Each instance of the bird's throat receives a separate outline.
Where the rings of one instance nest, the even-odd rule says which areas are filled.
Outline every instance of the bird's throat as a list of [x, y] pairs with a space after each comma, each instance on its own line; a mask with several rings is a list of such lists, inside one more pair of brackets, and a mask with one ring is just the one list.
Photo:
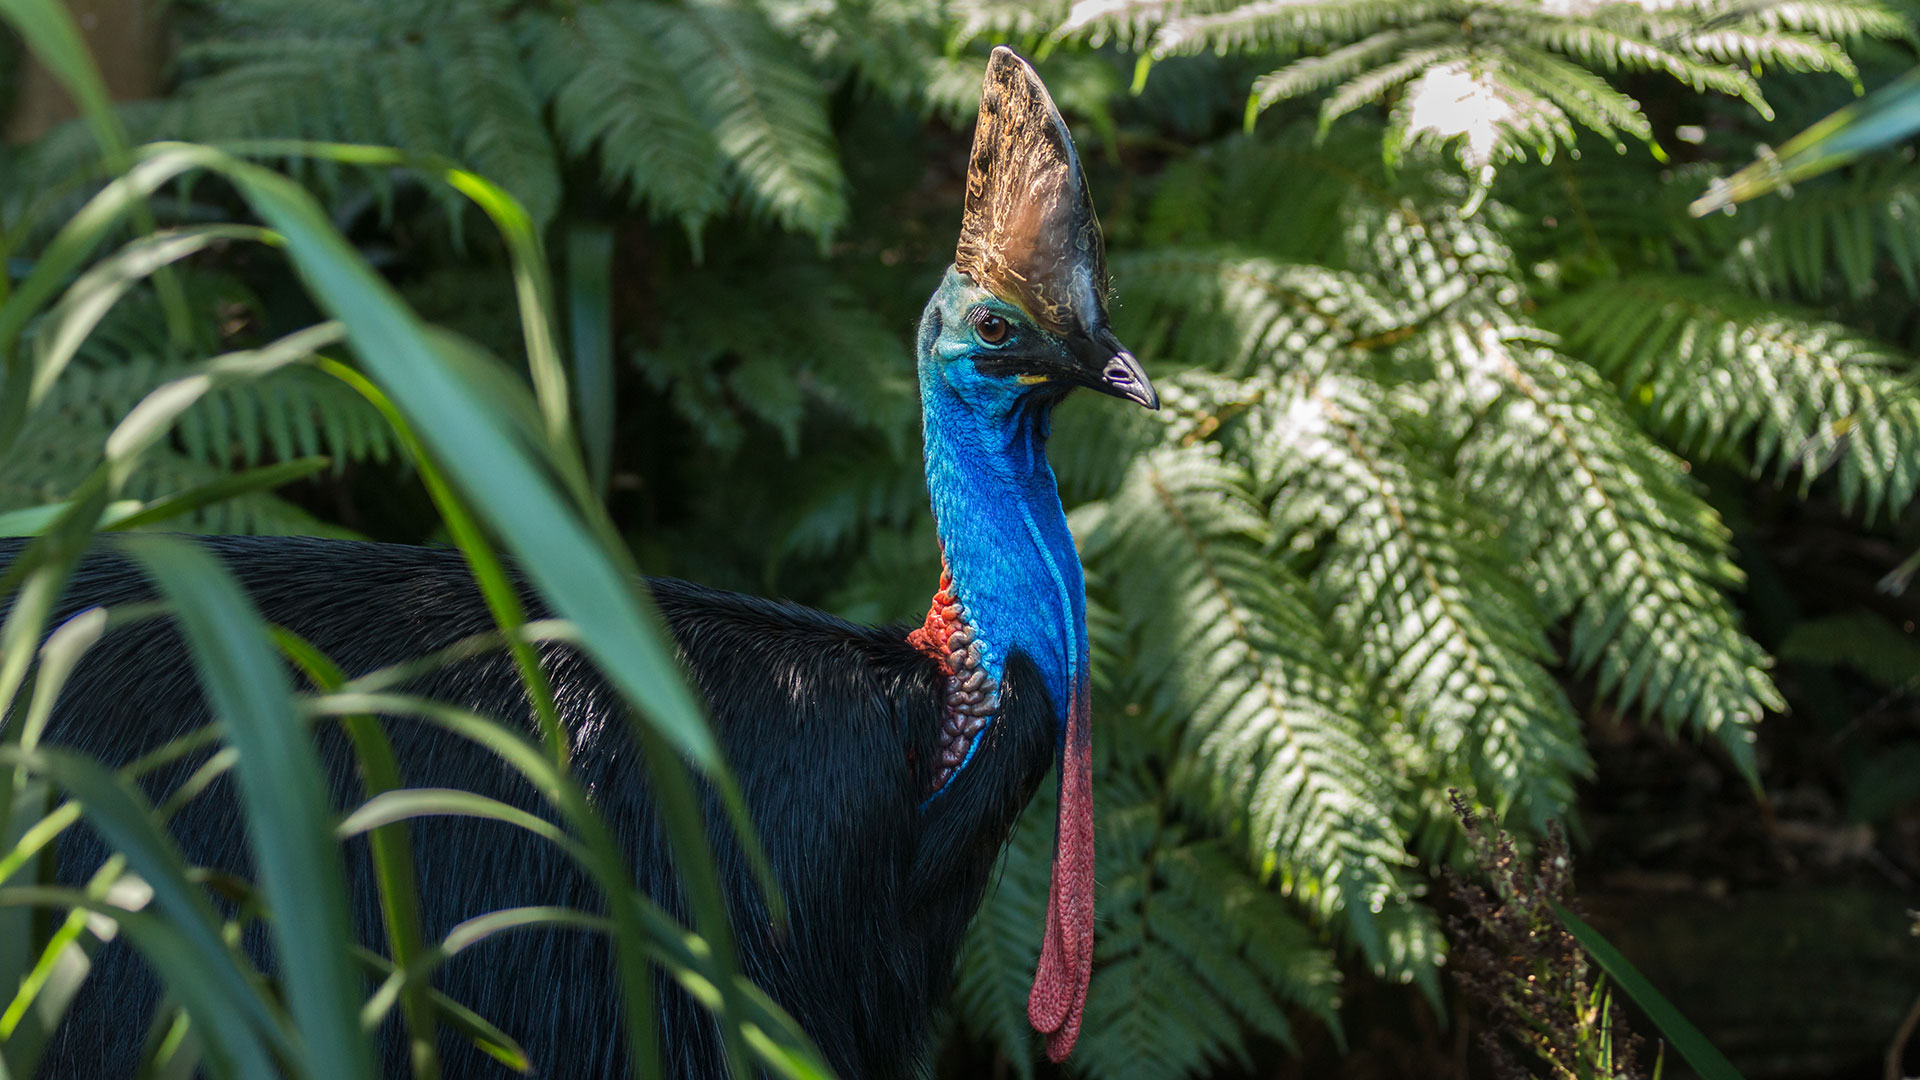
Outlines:
[[1037, 667], [1058, 721], [1060, 784], [1055, 856], [1041, 954], [1029, 1002], [1029, 1021], [1047, 1037], [1048, 1056], [1060, 1062], [1071, 1052], [1080, 1028], [1092, 966], [1094, 922], [1094, 868], [1089, 661], [1083, 573], [1043, 446], [1048, 418], [1043, 409], [1019, 410], [997, 421], [926, 395], [927, 477], [942, 548], [944, 571], [925, 623], [912, 634], [913, 643], [940, 660], [947, 677], [940, 766], [929, 804], [965, 773], [996, 714], [1007, 658], [1018, 651]]
[[1009, 657], [1018, 651], [1037, 667], [1064, 736], [1071, 702], [1086, 679], [1088, 661], [1083, 574], [1044, 447], [1048, 417], [1044, 405], [998, 417], [984, 415], [930, 393], [925, 414], [927, 480], [943, 557], [943, 573], [924, 624], [913, 633], [913, 643], [941, 663], [949, 683], [938, 789], [965, 767], [980, 734], [992, 723]]

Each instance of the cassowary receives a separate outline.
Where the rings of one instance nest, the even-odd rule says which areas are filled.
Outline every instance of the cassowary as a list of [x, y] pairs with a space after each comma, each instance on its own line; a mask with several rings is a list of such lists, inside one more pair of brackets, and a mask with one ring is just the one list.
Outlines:
[[[1061, 767], [1056, 860], [1029, 1016], [1059, 1060], [1077, 1037], [1092, 961], [1094, 912], [1088, 649], [1082, 572], [1044, 449], [1052, 408], [1075, 386], [1158, 407], [1155, 389], [1107, 325], [1103, 242], [1068, 130], [1034, 71], [1003, 47], [990, 58], [968, 175], [957, 257], [923, 312], [917, 342], [928, 482], [945, 568], [923, 626], [867, 629], [802, 607], [663, 580], [649, 583], [691, 681], [704, 699], [788, 903], [790, 927], [775, 933], [739, 851], [719, 840], [745, 972], [790, 1012], [847, 1080], [923, 1075], [934, 1015], [948, 995], [957, 951], [1012, 824], [1053, 762]], [[421, 656], [493, 625], [457, 551], [305, 539], [206, 539], [269, 620], [304, 636], [351, 674]], [[453, 958], [437, 985], [524, 1043], [543, 1077], [611, 1077], [628, 1069], [609, 948], [594, 934], [534, 931], [497, 936]], [[107, 635], [68, 682], [47, 737], [117, 765], [211, 721], [181, 640], [165, 623], [149, 622]], [[427, 934], [497, 908], [538, 903], [593, 909], [596, 889], [551, 845], [504, 825], [470, 819], [424, 819], [411, 825]], [[616, 833], [644, 889], [670, 908], [679, 903], [668, 848], [614, 695], [578, 653], [556, 646], [543, 652], [579, 777]], [[45, 1077], [131, 1076], [161, 982], [128, 947], [108, 945], [48, 1051]], [[537, 794], [486, 752], [421, 724], [387, 723], [409, 785], [462, 787], [543, 813]], [[250, 864], [230, 782], [223, 779], [184, 808], [172, 825], [190, 862], [246, 875]], [[494, 716], [526, 718], [527, 702], [509, 658], [495, 652], [422, 676], [411, 689]], [[718, 1077], [723, 1071], [713, 1020], [663, 979], [658, 1000], [667, 1076]], [[87, 556], [69, 583], [58, 614], [151, 600], [152, 590], [127, 560], [106, 549]], [[381, 932], [373, 877], [363, 844], [347, 851], [360, 929], [377, 946]], [[338, 730], [316, 734], [339, 806], [352, 806], [358, 790], [350, 747]], [[78, 829], [61, 846], [58, 875], [83, 881], [106, 853]], [[499, 1067], [467, 1044], [443, 1039], [446, 1076], [496, 1076]], [[392, 1022], [382, 1036], [387, 1071], [406, 1073], [406, 1050]], [[198, 761], [187, 761], [149, 781], [156, 794], [177, 785]], [[0, 542], [0, 566], [18, 555], [20, 541]]]

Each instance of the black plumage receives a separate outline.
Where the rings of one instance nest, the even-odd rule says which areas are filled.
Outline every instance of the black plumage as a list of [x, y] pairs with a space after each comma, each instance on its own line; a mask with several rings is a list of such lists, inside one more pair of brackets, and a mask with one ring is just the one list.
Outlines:
[[[694, 687], [704, 696], [791, 910], [790, 934], [777, 939], [724, 827], [713, 830], [747, 974], [791, 1012], [845, 1079], [920, 1076], [935, 1013], [947, 996], [958, 947], [1007, 833], [1053, 759], [1057, 711], [1023, 656], [1011, 659], [998, 719], [985, 734], [974, 764], [925, 809], [944, 698], [944, 673], [898, 629], [863, 628], [806, 608], [659, 579], [650, 583]], [[352, 674], [419, 657], [493, 625], [457, 551], [276, 537], [205, 539], [270, 620], [302, 634]], [[435, 982], [524, 1043], [542, 1077], [617, 1076], [627, 1064], [609, 947], [597, 934], [538, 930], [496, 936], [456, 957]], [[186, 650], [173, 630], [147, 622], [111, 633], [87, 655], [61, 697], [48, 738], [119, 765], [209, 721]], [[597, 909], [596, 888], [550, 844], [505, 825], [468, 819], [424, 819], [412, 824], [426, 931], [435, 938], [462, 919], [503, 907], [538, 903]], [[615, 696], [578, 654], [558, 645], [542, 651], [581, 780], [619, 838], [645, 892], [679, 910], [668, 851]], [[131, 1076], [158, 985], [131, 949], [116, 942], [100, 952], [92, 976], [51, 1045], [41, 1075], [51, 1078]], [[468, 788], [549, 817], [532, 788], [485, 751], [411, 720], [386, 722], [408, 785]], [[531, 733], [534, 723], [510, 658], [497, 651], [427, 675], [409, 689], [516, 722]], [[172, 823], [189, 863], [248, 873], [245, 839], [231, 782], [223, 778]], [[661, 1017], [667, 1076], [719, 1076], [714, 1025], [687, 997], [663, 981]], [[57, 619], [96, 604], [121, 606], [153, 595], [131, 563], [105, 549], [88, 555], [65, 590]], [[349, 843], [349, 868], [362, 940], [382, 945], [375, 890], [362, 840]], [[339, 806], [353, 805], [361, 791], [347, 740], [336, 728], [315, 731]], [[76, 828], [60, 848], [59, 877], [80, 882], [105, 856], [97, 840]], [[442, 1032], [447, 1077], [505, 1075], [498, 1063]], [[407, 1072], [396, 1018], [382, 1032], [388, 1073]], [[156, 799], [186, 775], [198, 758], [150, 778]], [[23, 542], [0, 540], [0, 566], [17, 556]]]

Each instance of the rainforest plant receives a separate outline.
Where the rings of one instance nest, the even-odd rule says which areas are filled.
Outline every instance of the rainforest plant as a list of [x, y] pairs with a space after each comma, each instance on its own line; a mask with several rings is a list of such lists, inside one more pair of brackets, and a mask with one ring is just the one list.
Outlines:
[[[426, 326], [340, 237], [309, 194], [283, 176], [212, 147], [178, 143], [131, 149], [68, 12], [55, 3], [8, 0], [0, 14], [82, 105], [109, 179], [0, 289], [0, 457], [33, 457], [35, 425], [85, 342], [132, 285], [151, 281], [170, 340], [192, 342], [197, 303], [171, 266], [223, 239], [284, 249], [324, 319], [256, 348], [229, 352], [179, 370], [113, 422], [95, 465], [56, 501], [8, 516], [9, 530], [34, 536], [0, 575], [0, 717], [4, 717], [0, 953], [0, 1068], [29, 1077], [99, 946], [122, 935], [164, 980], [167, 999], [151, 1022], [147, 1067], [162, 1075], [373, 1077], [372, 1029], [398, 1008], [411, 1035], [413, 1073], [437, 1076], [433, 1030], [443, 1023], [517, 1069], [525, 1059], [512, 1037], [430, 987], [433, 968], [468, 942], [516, 926], [549, 923], [607, 935], [619, 960], [636, 1076], [658, 1070], [650, 968], [657, 963], [694, 986], [719, 1016], [729, 1057], [791, 1076], [823, 1075], [804, 1036], [737, 972], [724, 909], [711, 891], [712, 859], [685, 769], [702, 771], [737, 824], [746, 820], [706, 723], [661, 643], [623, 547], [609, 541], [572, 439], [541, 251], [521, 208], [484, 178], [450, 169], [439, 177], [484, 204], [514, 253], [537, 395], [516, 386], [491, 357]], [[161, 604], [87, 612], [53, 629], [46, 618], [93, 531], [146, 528], [314, 470], [266, 467], [136, 500], [129, 482], [169, 440], [196, 441], [182, 415], [218, 401], [217, 392], [304, 362], [366, 400], [424, 475], [519, 661], [536, 714], [554, 709], [529, 642], [557, 632], [597, 657], [629, 704], [675, 843], [697, 937], [636, 891], [605, 826], [567, 770], [564, 742], [550, 729], [544, 746], [498, 722], [422, 701], [417, 714], [492, 749], [540, 790], [569, 825], [568, 850], [605, 890], [604, 913], [524, 909], [480, 915], [437, 943], [421, 939], [405, 821], [425, 813], [500, 817], [501, 805], [403, 789], [387, 740], [350, 702], [393, 672], [350, 683], [310, 644], [270, 630], [227, 572], [204, 551], [157, 537], [124, 544], [156, 585]], [[80, 752], [39, 743], [65, 679], [110, 624], [152, 617], [158, 608], [175, 616], [197, 666], [215, 723], [115, 772]], [[230, 770], [243, 794], [258, 874], [251, 882], [187, 866], [165, 827], [172, 813]], [[147, 199], [194, 171], [216, 175], [263, 224], [198, 224], [155, 231]], [[371, 832], [389, 951], [375, 954], [354, 942], [340, 841]], [[335, 722], [349, 728], [369, 801], [335, 822], [307, 726]], [[115, 852], [82, 888], [50, 882], [49, 846], [84, 820]], [[494, 544], [513, 552], [554, 611], [584, 615], [583, 623], [529, 628]], [[210, 742], [226, 743], [158, 807], [138, 780]], [[276, 964], [265, 976], [239, 945], [253, 922], [270, 928]], [[401, 155], [321, 149], [330, 160], [409, 165]], [[304, 671], [316, 692], [295, 694], [286, 661]], [[764, 871], [750, 826], [742, 827], [740, 849]], [[344, 348], [360, 359], [372, 378], [328, 355]], [[104, 257], [95, 252], [126, 230], [134, 235]], [[288, 409], [309, 424], [317, 407]]]
[[[650, 570], [821, 603], [860, 619], [915, 619], [938, 572], [921, 489], [906, 328], [946, 261], [967, 135], [949, 120], [977, 87], [986, 44], [1007, 40], [1034, 56], [1077, 130], [1109, 238], [1118, 328], [1147, 364], [1167, 404], [1155, 418], [1066, 406], [1051, 450], [1086, 565], [1096, 669], [1101, 942], [1076, 1069], [1092, 1077], [1192, 1075], [1296, 1042], [1303, 1023], [1339, 1027], [1343, 963], [1438, 994], [1447, 939], [1425, 895], [1433, 870], [1467, 856], [1445, 792], [1457, 787], [1522, 836], [1577, 808], [1589, 700], [1710, 746], [1730, 775], [1765, 784], [1761, 719], [1784, 708], [1767, 645], [1803, 662], [1873, 662], [1758, 630], [1748, 616], [1749, 498], [1832, 505], [1853, 530], [1920, 548], [1911, 507], [1920, 479], [1920, 407], [1910, 355], [1920, 329], [1920, 172], [1910, 155], [1883, 155], [1731, 214], [1692, 219], [1686, 206], [1753, 155], [1912, 64], [1907, 16], [1870, 0], [1778, 4], [1238, 3], [685, 3], [361, 5], [236, 2], [182, 6], [177, 86], [122, 113], [139, 136], [384, 142], [458, 163], [518, 196], [564, 272], [548, 320], [568, 327], [587, 482]], [[455, 189], [321, 155], [286, 162], [417, 310], [539, 373], [540, 350], [512, 318], [512, 252]], [[350, 462], [277, 504], [199, 523], [265, 529], [349, 507], [355, 528], [402, 540], [436, 535], [412, 491], [371, 467], [400, 445], [321, 380], [197, 415], [155, 451], [226, 473], [322, 452]], [[48, 461], [87, 462], [139, 381], [225, 341], [266, 342], [301, 325], [283, 273], [210, 250], [175, 279], [200, 329], [169, 336], [162, 288], [136, 283], [55, 385], [101, 426], [50, 425]], [[1051, 853], [1040, 799], [977, 923], [956, 998], [958, 1048], [1033, 1073], [1024, 1001]], [[79, 197], [84, 132], [59, 132], [2, 164], [14, 256], [38, 254]], [[234, 202], [219, 184], [162, 193], [155, 210], [170, 222]], [[10, 509], [61, 491], [51, 466], [0, 486]], [[1864, 613], [1850, 624], [1867, 641], [1892, 632]]]

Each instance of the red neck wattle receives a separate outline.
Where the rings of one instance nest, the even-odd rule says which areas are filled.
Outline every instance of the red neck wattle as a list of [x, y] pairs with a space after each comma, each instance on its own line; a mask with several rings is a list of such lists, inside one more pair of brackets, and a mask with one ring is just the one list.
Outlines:
[[[1060, 753], [1060, 781], [1055, 853], [1042, 946], [1028, 1005], [1029, 1023], [1046, 1036], [1048, 1057], [1057, 1063], [1066, 1060], [1075, 1045], [1082, 1022], [1093, 959], [1095, 909], [1094, 821], [1091, 792], [1090, 692], [1084, 681], [1072, 690]], [[945, 566], [925, 622], [909, 634], [908, 642], [937, 661], [948, 678], [949, 702], [944, 740], [966, 703], [952, 696], [965, 673], [966, 659], [956, 665], [954, 643], [972, 640], [973, 632], [953, 588], [952, 575]], [[935, 784], [941, 784], [959, 755], [943, 741], [941, 778]]]
[[1075, 690], [1061, 752], [1059, 804], [1055, 853], [1042, 948], [1027, 1008], [1031, 1026], [1047, 1035], [1048, 1058], [1061, 1063], [1072, 1051], [1082, 1023], [1093, 958], [1094, 922], [1094, 823], [1091, 794], [1091, 736], [1087, 689], [1083, 685]]

